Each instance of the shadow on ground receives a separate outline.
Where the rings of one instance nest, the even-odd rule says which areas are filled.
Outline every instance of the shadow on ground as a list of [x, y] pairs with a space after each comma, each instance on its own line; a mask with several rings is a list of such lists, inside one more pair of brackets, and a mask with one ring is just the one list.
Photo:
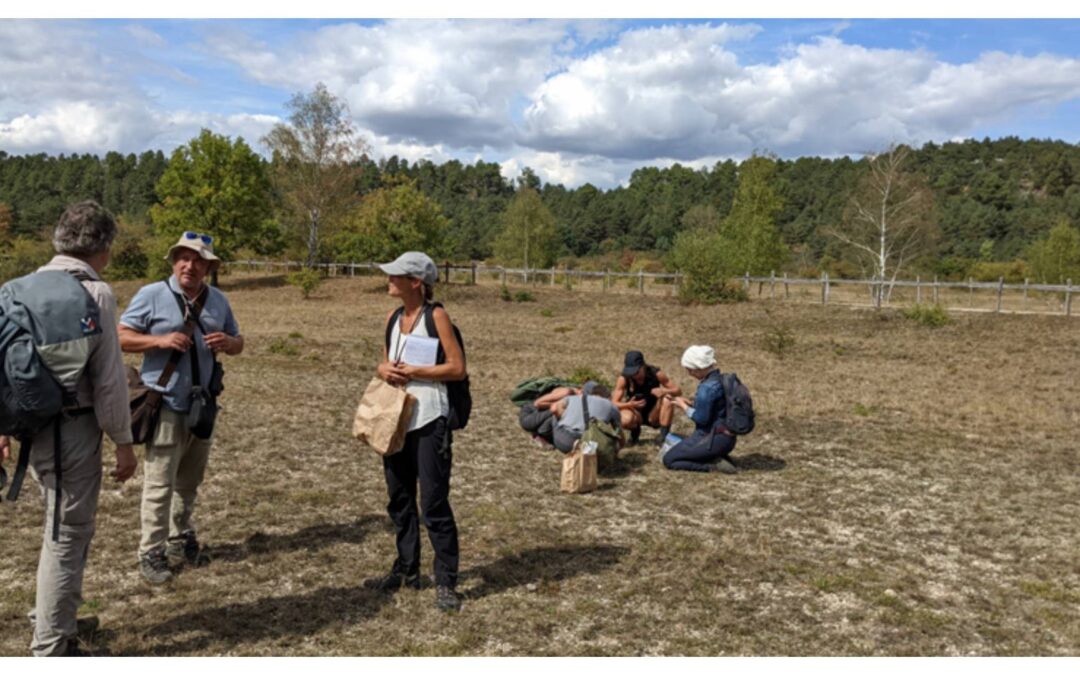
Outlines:
[[305, 594], [266, 598], [248, 603], [236, 603], [185, 613], [155, 626], [146, 633], [146, 638], [177, 638], [143, 653], [138, 651], [125, 655], [168, 655], [226, 651], [240, 644], [256, 642], [269, 639], [296, 642], [299, 638], [315, 634], [331, 624], [356, 624], [371, 619], [392, 599], [392, 595], [361, 587], [327, 587]]
[[268, 534], [256, 532], [243, 542], [214, 546], [209, 550], [214, 561], [239, 562], [253, 555], [260, 555], [302, 550], [310, 551], [342, 543], [359, 544], [371, 533], [379, 530], [393, 532], [393, 527], [388, 517], [384, 515], [366, 514], [352, 522], [314, 525], [289, 534]]
[[516, 587], [534, 583], [560, 581], [584, 574], [599, 574], [615, 564], [630, 551], [626, 547], [606, 545], [580, 546], [538, 547], [505, 557], [489, 564], [466, 571], [462, 575], [464, 581], [478, 577], [482, 580], [479, 586], [467, 590], [463, 594], [466, 599], [475, 600]]
[[598, 475], [602, 477], [614, 478], [625, 477], [642, 469], [649, 462], [648, 457], [642, 454], [633, 452], [620, 453], [617, 461], [611, 466], [603, 470], [598, 471]]
[[763, 472], [783, 470], [786, 466], [786, 461], [780, 458], [769, 455], [758, 453], [753, 453], [743, 456], [734, 455], [729, 458], [738, 468], [744, 471], [763, 471]]

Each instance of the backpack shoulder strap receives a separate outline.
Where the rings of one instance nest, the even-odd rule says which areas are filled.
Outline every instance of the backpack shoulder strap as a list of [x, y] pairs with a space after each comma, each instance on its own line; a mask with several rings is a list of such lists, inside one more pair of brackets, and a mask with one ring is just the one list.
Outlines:
[[404, 306], [399, 306], [393, 313], [387, 322], [385, 329], [385, 345], [388, 352], [389, 352], [393, 326], [399, 319], [404, 310]]
[[590, 418], [588, 406], [587, 395], [583, 390], [581, 396], [581, 400], [582, 402], [584, 425], [587, 431], [591, 420]]

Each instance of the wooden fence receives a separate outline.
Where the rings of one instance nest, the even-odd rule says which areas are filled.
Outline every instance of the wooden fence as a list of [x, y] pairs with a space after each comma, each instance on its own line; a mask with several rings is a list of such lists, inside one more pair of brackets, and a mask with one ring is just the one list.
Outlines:
[[[827, 273], [818, 278], [797, 278], [786, 275], [752, 276], [747, 273], [741, 277], [742, 286], [751, 295], [763, 298], [806, 301], [861, 306], [882, 306], [932, 303], [953, 310], [1001, 313], [1058, 313], [1071, 317], [1072, 297], [1080, 288], [1074, 287], [1070, 278], [1065, 285], [1033, 284], [1026, 280], [1021, 284], [1006, 284], [1004, 278], [991, 282], [925, 280], [901, 280], [831, 279]], [[477, 263], [463, 264], [444, 262], [439, 268], [441, 281], [478, 284], [487, 280], [499, 282], [503, 285], [521, 285], [578, 288], [588, 290], [631, 292], [676, 295], [683, 277], [680, 273], [591, 271], [556, 268], [532, 269], [493, 266]], [[289, 271], [303, 268], [303, 262], [245, 260], [227, 263], [231, 269], [237, 271]], [[378, 270], [377, 263], [319, 263], [314, 266], [329, 276], [354, 276]], [[958, 302], [957, 295], [967, 298], [967, 303]], [[978, 290], [980, 306], [975, 305]], [[1007, 297], [1010, 307], [1004, 307]]]

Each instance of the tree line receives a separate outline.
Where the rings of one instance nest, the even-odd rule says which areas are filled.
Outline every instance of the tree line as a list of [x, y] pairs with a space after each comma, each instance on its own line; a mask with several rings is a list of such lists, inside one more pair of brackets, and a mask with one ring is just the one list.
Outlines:
[[423, 248], [439, 258], [494, 260], [505, 264], [656, 271], [699, 267], [731, 273], [781, 271], [846, 277], [897, 274], [878, 249], [863, 257], [850, 237], [882, 225], [859, 221], [859, 204], [865, 215], [883, 204], [867, 203], [878, 158], [904, 155], [891, 170], [913, 197], [904, 205], [917, 243], [892, 258], [911, 272], [950, 278], [1028, 275], [1025, 262], [1051, 259], [1065, 246], [1064, 273], [1080, 262], [1069, 259], [1080, 214], [1080, 147], [1062, 141], [1008, 138], [895, 148], [859, 159], [806, 157], [787, 161], [765, 154], [697, 169], [679, 165], [635, 169], [626, 184], [606, 191], [589, 184], [574, 188], [543, 182], [530, 168], [509, 180], [494, 162], [409, 162], [395, 156], [375, 161], [351, 124], [345, 105], [319, 85], [310, 93], [295, 95], [287, 105], [291, 115], [257, 143], [271, 154], [267, 159], [241, 138], [231, 139], [205, 130], [166, 158], [163, 153], [87, 155], [10, 155], [0, 150], [0, 255], [10, 265], [41, 255], [46, 233], [70, 201], [94, 198], [121, 218], [121, 235], [114, 260], [115, 274], [135, 276], [160, 273], [159, 255], [184, 228], [212, 233], [221, 256], [285, 256], [310, 262], [387, 259], [408, 248]]

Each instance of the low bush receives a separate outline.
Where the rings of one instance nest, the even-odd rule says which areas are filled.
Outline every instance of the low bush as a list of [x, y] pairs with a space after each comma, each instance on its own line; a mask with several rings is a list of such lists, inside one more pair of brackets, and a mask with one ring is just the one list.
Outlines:
[[903, 314], [906, 318], [922, 325], [934, 328], [943, 326], [948, 324], [952, 321], [947, 312], [940, 304], [928, 305], [921, 305], [917, 304], [909, 308], [903, 310]]
[[310, 268], [305, 268], [295, 272], [289, 273], [286, 278], [288, 284], [298, 287], [301, 291], [303, 298], [307, 299], [319, 286], [322, 282], [322, 278], [318, 271]]

